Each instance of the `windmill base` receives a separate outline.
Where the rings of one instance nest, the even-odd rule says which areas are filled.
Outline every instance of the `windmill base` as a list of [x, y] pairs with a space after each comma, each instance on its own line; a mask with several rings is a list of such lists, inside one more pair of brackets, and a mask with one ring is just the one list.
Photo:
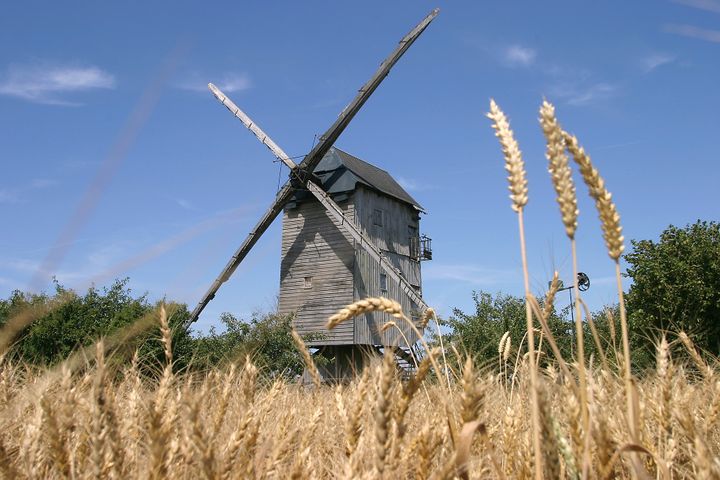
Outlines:
[[[347, 383], [362, 374], [363, 369], [375, 361], [382, 359], [385, 348], [381, 346], [365, 345], [326, 345], [319, 348], [313, 355], [317, 368], [323, 382], [332, 384], [341, 383]], [[414, 368], [413, 354], [411, 350], [395, 348], [394, 352], [399, 371], [403, 374], [409, 374]], [[312, 379], [306, 368], [302, 376], [302, 384], [307, 385], [312, 384]]]

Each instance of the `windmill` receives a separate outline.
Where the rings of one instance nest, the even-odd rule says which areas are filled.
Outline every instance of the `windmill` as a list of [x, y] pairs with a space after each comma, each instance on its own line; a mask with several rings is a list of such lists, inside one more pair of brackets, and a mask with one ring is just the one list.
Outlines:
[[[368, 313], [336, 331], [325, 331], [324, 324], [329, 314], [349, 303], [369, 295], [384, 294], [399, 301], [405, 310], [415, 317], [428, 308], [421, 296], [419, 260], [431, 258], [430, 239], [419, 236], [418, 223], [421, 206], [385, 172], [332, 146], [336, 140], [400, 58], [440, 12], [435, 8], [400, 41], [397, 46], [300, 163], [296, 163], [255, 123], [212, 83], [209, 88], [217, 99], [290, 169], [289, 179], [277, 194], [275, 200], [231, 258], [190, 315], [185, 327], [196, 321], [223, 283], [227, 281], [276, 217], [283, 211], [283, 259], [281, 267], [280, 313], [297, 312], [295, 327], [300, 334], [317, 334], [310, 344], [336, 360], [322, 372], [328, 378], [342, 377], [362, 364], [366, 351], [391, 346], [406, 357], [418, 337], [407, 324], [381, 331], [381, 327], [387, 319], [383, 313]], [[308, 303], [314, 292], [315, 301]]]

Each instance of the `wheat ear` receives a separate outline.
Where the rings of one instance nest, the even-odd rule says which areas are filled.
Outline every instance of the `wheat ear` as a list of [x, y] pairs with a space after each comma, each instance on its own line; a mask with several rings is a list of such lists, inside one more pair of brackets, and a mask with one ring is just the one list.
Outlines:
[[462, 371], [462, 378], [461, 382], [462, 386], [461, 401], [461, 417], [464, 423], [469, 423], [478, 419], [483, 403], [485, 397], [483, 388], [481, 383], [477, 381], [474, 365], [472, 358], [468, 356]]
[[[559, 273], [554, 270], [553, 278], [550, 283], [549, 289], [546, 293], [542, 311], [543, 318], [547, 321], [552, 313], [554, 308], [554, 300], [560, 286], [559, 277]], [[542, 350], [544, 331], [541, 331], [540, 338], [538, 345], [538, 352], [537, 357], [539, 362], [540, 355]]]
[[382, 297], [372, 297], [363, 299], [348, 305], [329, 318], [326, 327], [332, 329], [342, 322], [368, 312], [377, 311], [383, 311], [388, 313], [397, 318], [402, 317], [402, 307], [398, 302]]
[[381, 368], [381, 374], [380, 383], [377, 394], [377, 403], [374, 415], [375, 419], [375, 456], [374, 473], [377, 478], [383, 478], [387, 461], [387, 454], [390, 449], [390, 423], [392, 411], [391, 404], [392, 389], [395, 371], [395, 367], [394, 358], [389, 349], [386, 350]]
[[296, 331], [292, 328], [292, 337], [296, 347], [302, 356], [314, 385], [318, 389], [322, 384], [322, 380], [320, 375], [310, 353], [307, 348], [304, 341]]
[[618, 260], [624, 250], [624, 239], [620, 222], [620, 218], [610, 192], [605, 187], [604, 181], [597, 170], [593, 165], [590, 157], [579, 143], [575, 136], [563, 131], [562, 134], [567, 148], [579, 168], [584, 181], [588, 188], [590, 196], [594, 199], [602, 225], [603, 235], [609, 255], [613, 260]]
[[509, 174], [508, 178], [513, 210], [517, 212], [524, 285], [526, 300], [526, 323], [530, 369], [532, 423], [533, 427], [533, 447], [535, 459], [535, 478], [539, 480], [543, 476], [540, 431], [541, 431], [537, 392], [537, 385], [538, 381], [535, 355], [534, 332], [531, 309], [529, 301], [531, 294], [529, 284], [529, 276], [525, 242], [523, 212], [528, 200], [528, 190], [525, 170], [520, 150], [505, 115], [492, 99], [490, 105], [490, 111], [487, 116], [493, 121], [493, 126], [502, 148], [505, 161], [505, 167]]
[[159, 320], [163, 346], [167, 365], [172, 365], [173, 360], [172, 345], [172, 337], [170, 328], [165, 307], [165, 305], [161, 303], [160, 310], [160, 316]]
[[432, 318], [435, 318], [436, 314], [434, 309], [432, 308], [428, 308], [423, 314], [420, 320], [418, 327], [420, 331], [423, 331], [427, 327], [429, 323]]
[[504, 113], [491, 98], [490, 105], [490, 111], [487, 115], [493, 122], [493, 126], [502, 148], [505, 161], [505, 167], [508, 173], [509, 188], [511, 193], [512, 207], [517, 212], [521, 211], [528, 201], [528, 190], [525, 170], [520, 149]]
[[547, 143], [546, 154], [549, 164], [549, 169], [566, 232], [569, 238], [574, 238], [578, 222], [578, 213], [576, 193], [568, 158], [566, 154], [562, 131], [556, 118], [554, 106], [545, 100], [540, 109], [540, 123]]

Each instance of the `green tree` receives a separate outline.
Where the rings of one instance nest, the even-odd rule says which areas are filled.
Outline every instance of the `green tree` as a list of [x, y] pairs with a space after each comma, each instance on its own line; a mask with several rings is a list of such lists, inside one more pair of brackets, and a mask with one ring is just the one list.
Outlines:
[[210, 367], [223, 362], [241, 360], [245, 356], [249, 355], [257, 365], [261, 366], [261, 373], [269, 377], [283, 376], [291, 378], [302, 372], [304, 365], [303, 360], [294, 345], [291, 333], [292, 316], [255, 312], [248, 323], [227, 312], [221, 315], [220, 322], [226, 327], [221, 334], [212, 326], [208, 334], [194, 339], [193, 364], [199, 367]]
[[[11, 318], [30, 308], [42, 313], [18, 334], [10, 354], [19, 360], [38, 365], [50, 365], [66, 358], [74, 351], [91, 345], [100, 339], [121, 331], [145, 315], [156, 315], [158, 305], [149, 304], [145, 295], [134, 296], [127, 286], [128, 279], [114, 281], [111, 286], [99, 289], [92, 285], [83, 296], [56, 283], [53, 295], [28, 293], [14, 291], [7, 300], [0, 300], [0, 328]], [[158, 340], [160, 336], [159, 327], [155, 326], [142, 332], [114, 350], [112, 361], [121, 361], [138, 350], [148, 372], [156, 368], [164, 358], [162, 346]], [[168, 318], [173, 331], [173, 347], [177, 369], [187, 368], [192, 357], [191, 337], [188, 332], [179, 327], [189, 315], [186, 306], [172, 303], [167, 304]]]
[[672, 225], [662, 232], [658, 242], [648, 240], [632, 241], [632, 251], [624, 256], [629, 265], [626, 276], [632, 278], [633, 282], [627, 296], [627, 304], [636, 342], [647, 348], [652, 347], [652, 340], [658, 336], [660, 331], [675, 331], [684, 330], [692, 335], [697, 345], [715, 355], [720, 355], [720, 225], [716, 222], [700, 221], [681, 229]]
[[[499, 342], [505, 332], [509, 331], [514, 353], [526, 334], [525, 305], [523, 298], [501, 293], [494, 295], [482, 292], [473, 292], [472, 297], [475, 304], [475, 310], [471, 315], [455, 308], [451, 317], [443, 323], [451, 328], [450, 339], [463, 350], [472, 355], [479, 361], [489, 364], [497, 361]], [[568, 359], [571, 352], [570, 338], [569, 333], [571, 325], [553, 309], [548, 323], [564, 358]], [[549, 349], [545, 346], [542, 350], [548, 353]], [[540, 335], [535, 335], [538, 340]], [[525, 342], [522, 348], [526, 348]]]
[[[135, 296], [128, 286], [128, 279], [116, 280], [111, 286], [99, 289], [93, 286], [81, 295], [56, 283], [53, 295], [14, 291], [8, 299], [0, 300], [0, 330], [10, 318], [30, 308], [41, 314], [16, 337], [11, 353], [18, 360], [37, 365], [52, 365], [66, 358], [76, 350], [90, 346], [101, 338], [119, 333], [141, 318], [149, 315], [153, 321], [158, 315], [159, 303], [151, 304], [144, 295]], [[291, 334], [291, 317], [286, 315], [254, 313], [248, 322], [224, 312], [219, 318], [224, 328], [221, 334], [213, 327], [207, 335], [195, 335], [183, 327], [190, 315], [186, 305], [167, 301], [165, 305], [172, 334], [174, 368], [178, 370], [210, 368], [224, 362], [240, 360], [248, 354], [261, 367], [264, 375], [275, 377], [283, 375], [291, 378], [302, 372], [303, 362], [294, 345]], [[141, 363], [141, 370], [149, 375], [156, 375], [164, 361], [164, 352], [158, 323], [151, 321], [149, 328], [113, 348], [109, 362], [126, 362], [137, 350]]]

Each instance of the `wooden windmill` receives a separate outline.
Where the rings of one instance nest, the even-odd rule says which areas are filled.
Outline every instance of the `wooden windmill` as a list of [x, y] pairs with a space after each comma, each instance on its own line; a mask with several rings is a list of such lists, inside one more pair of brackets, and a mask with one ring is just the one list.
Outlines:
[[407, 324], [380, 331], [387, 319], [385, 313], [368, 313], [331, 331], [324, 329], [328, 316], [347, 304], [368, 296], [386, 296], [400, 301], [404, 310], [415, 318], [428, 308], [421, 296], [420, 260], [431, 258], [430, 239], [419, 235], [419, 214], [423, 208], [386, 172], [333, 147], [335, 141], [399, 59], [438, 14], [436, 8], [406, 35], [306, 156], [298, 165], [241, 110], [213, 84], [208, 85], [214, 96], [290, 169], [289, 180], [278, 192], [275, 200], [228, 262], [191, 314], [186, 327], [195, 321], [223, 283], [227, 281], [274, 219], [283, 211], [281, 281], [279, 303], [279, 313], [295, 313], [294, 326], [301, 335], [312, 334], [310, 343], [336, 360], [321, 373], [330, 378], [340, 377], [361, 365], [365, 351], [389, 346], [398, 347], [401, 356], [419, 339]]

